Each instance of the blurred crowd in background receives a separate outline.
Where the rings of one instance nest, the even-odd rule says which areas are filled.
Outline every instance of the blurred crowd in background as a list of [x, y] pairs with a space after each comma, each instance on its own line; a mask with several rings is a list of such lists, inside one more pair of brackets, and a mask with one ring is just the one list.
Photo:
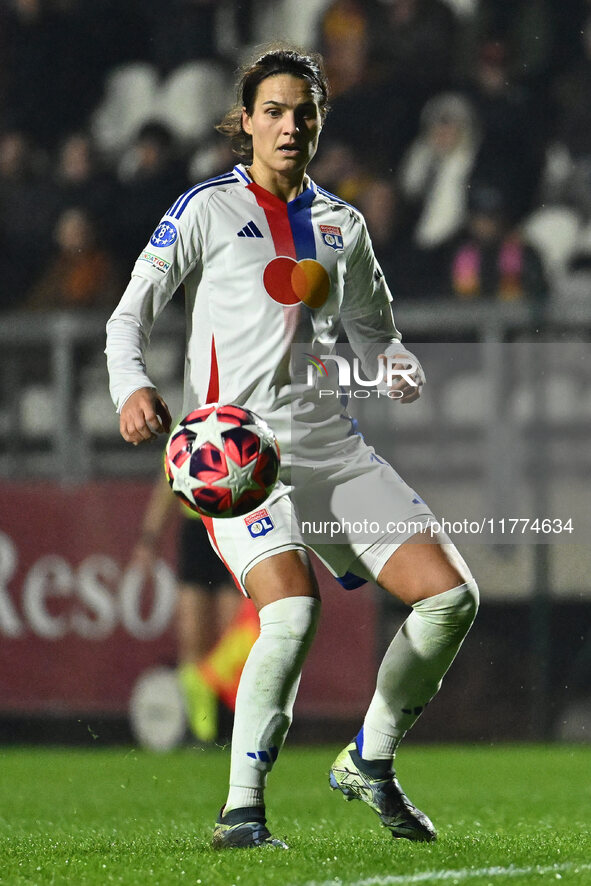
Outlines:
[[580, 0], [167, 0], [2, 0], [0, 7], [0, 198], [3, 264], [0, 309], [4, 311], [86, 307], [110, 310], [118, 301], [136, 257], [167, 207], [192, 184], [228, 169], [235, 160], [214, 127], [233, 100], [236, 71], [258, 45], [280, 37], [323, 53], [331, 86], [331, 109], [310, 174], [324, 187], [362, 209], [378, 256], [397, 299], [555, 299], [588, 297], [591, 274], [591, 3]]

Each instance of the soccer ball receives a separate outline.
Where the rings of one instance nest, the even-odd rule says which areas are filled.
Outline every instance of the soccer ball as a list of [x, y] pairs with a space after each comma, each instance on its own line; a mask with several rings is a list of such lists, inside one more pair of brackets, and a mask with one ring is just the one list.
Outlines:
[[210, 405], [193, 411], [179, 422], [171, 434], [165, 450], [165, 471], [171, 488], [187, 507], [206, 517], [233, 517], [242, 515], [257, 507], [265, 501], [277, 482], [280, 460], [278, 443], [270, 427], [259, 417], [250, 410], [233, 404], [220, 406]]

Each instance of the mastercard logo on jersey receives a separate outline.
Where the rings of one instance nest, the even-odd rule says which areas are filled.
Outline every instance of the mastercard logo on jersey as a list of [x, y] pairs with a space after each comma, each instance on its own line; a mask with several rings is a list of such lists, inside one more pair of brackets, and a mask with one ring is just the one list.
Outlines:
[[330, 294], [330, 279], [328, 273], [321, 263], [313, 259], [303, 259], [299, 261], [287, 256], [279, 256], [269, 261], [263, 272], [263, 283], [266, 291], [273, 300], [284, 305], [293, 305], [301, 303], [312, 309], [317, 309], [323, 306]]

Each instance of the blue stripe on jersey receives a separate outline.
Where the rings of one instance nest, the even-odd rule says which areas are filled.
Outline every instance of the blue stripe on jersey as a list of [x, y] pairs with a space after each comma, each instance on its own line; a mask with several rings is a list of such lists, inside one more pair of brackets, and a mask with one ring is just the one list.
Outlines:
[[227, 172], [220, 175], [203, 181], [193, 186], [181, 195], [164, 215], [172, 216], [175, 211], [178, 207], [182, 200], [196, 188], [207, 185], [211, 182], [216, 182], [227, 177], [229, 177], [234, 173], [230, 172]]
[[314, 193], [311, 189], [307, 189], [298, 197], [287, 204], [287, 212], [296, 251], [296, 260], [307, 258], [316, 259], [316, 246], [312, 222], [311, 207], [314, 197]]
[[318, 193], [329, 198], [334, 201], [338, 203], [355, 209], [355, 207], [351, 204], [342, 199], [323, 188], [317, 185], [316, 186]]
[[251, 182], [251, 180], [244, 172], [239, 166], [235, 166], [233, 172], [246, 181], [249, 185]]
[[239, 181], [233, 173], [226, 173], [211, 179], [197, 185], [183, 194], [176, 202], [166, 214], [171, 217], [180, 218], [189, 203], [193, 198], [197, 194], [206, 189], [220, 185]]

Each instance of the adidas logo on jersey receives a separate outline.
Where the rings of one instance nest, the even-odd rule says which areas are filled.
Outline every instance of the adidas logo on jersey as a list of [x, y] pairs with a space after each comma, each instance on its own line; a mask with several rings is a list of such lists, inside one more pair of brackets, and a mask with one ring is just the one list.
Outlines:
[[242, 229], [237, 232], [237, 237], [259, 238], [263, 238], [263, 235], [259, 229], [256, 225], [254, 221], [250, 220]]

